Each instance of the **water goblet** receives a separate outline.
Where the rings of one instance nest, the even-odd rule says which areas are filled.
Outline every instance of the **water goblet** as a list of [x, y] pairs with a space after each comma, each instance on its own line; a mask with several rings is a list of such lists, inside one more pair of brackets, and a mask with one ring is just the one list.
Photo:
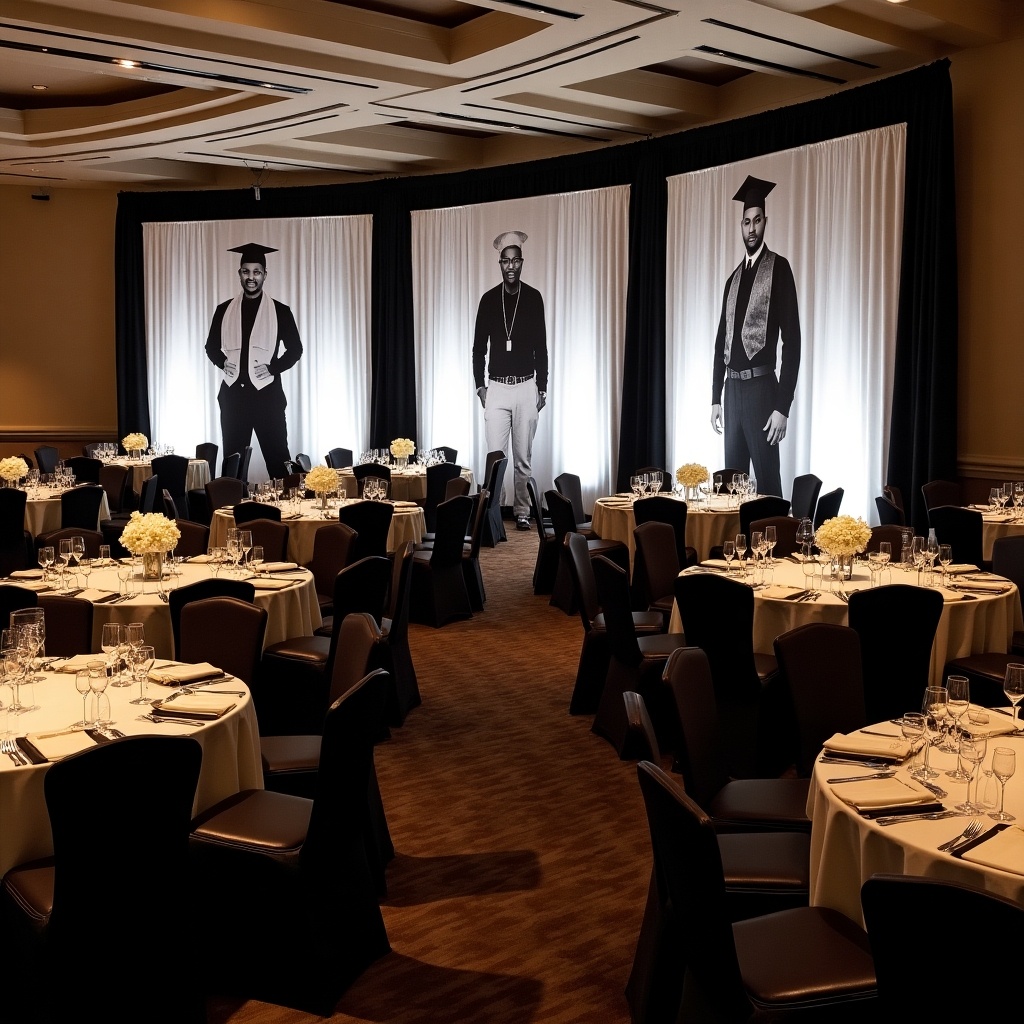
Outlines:
[[117, 575], [119, 582], [119, 589], [118, 593], [123, 594], [126, 598], [130, 593], [130, 585], [133, 570], [131, 564], [118, 564]]
[[880, 576], [883, 566], [879, 552], [875, 551], [869, 551], [867, 556], [870, 578], [870, 587], [875, 589], [879, 584]]
[[993, 511], [998, 511], [1001, 505], [1002, 499], [1002, 489], [1000, 488], [994, 487], [990, 489], [989, 498], [989, 504]]
[[145, 687], [155, 659], [155, 652], [152, 646], [144, 644], [133, 650], [131, 664], [133, 678], [139, 685], [139, 696], [129, 702], [135, 705], [147, 705], [152, 703], [152, 699], [145, 696]]
[[[983, 735], [973, 736], [965, 733], [961, 736], [959, 744], [959, 761], [968, 763], [971, 767], [968, 777], [966, 798], [962, 803], [955, 805], [955, 809], [966, 814], [979, 814], [984, 813], [984, 809], [970, 799], [971, 785], [975, 778], [978, 766], [984, 759], [987, 749], [987, 737]], [[975, 793], [975, 802], [978, 794]]]
[[918, 745], [925, 733], [925, 715], [921, 712], [905, 712], [901, 718], [901, 731], [905, 739], [910, 743], [911, 761], [908, 767], [909, 773], [913, 776], [917, 771], [913, 764], [918, 750]]
[[[113, 724], [109, 717], [109, 699], [104, 696], [109, 680], [107, 672], [107, 666], [98, 661], [89, 663], [88, 668], [90, 676], [90, 688], [96, 699], [96, 715], [93, 725], [97, 728], [104, 728]], [[104, 703], [107, 705], [105, 714]]]
[[930, 767], [929, 756], [931, 747], [939, 744], [943, 737], [942, 724], [946, 716], [946, 704], [948, 693], [945, 687], [927, 687], [922, 702], [922, 710], [925, 717], [925, 734], [924, 761], [914, 776], [919, 779], [930, 780], [938, 777], [940, 773]]
[[1024, 698], [1024, 664], [1016, 663], [1009, 663], [1006, 667], [1003, 686], [1004, 693], [1012, 705], [1013, 713], [1013, 722], [1015, 730], [1019, 730], [1017, 719], [1017, 712], [1018, 706]]
[[114, 622], [109, 622], [102, 625], [101, 636], [101, 650], [106, 656], [106, 669], [108, 674], [113, 676], [114, 670], [119, 667], [120, 654], [123, 642], [123, 634], [124, 628], [122, 624]]
[[735, 552], [737, 559], [738, 568], [742, 574], [744, 570], [744, 565], [745, 555], [747, 548], [747, 539], [745, 534], [740, 533], [735, 536]]
[[713, 484], [716, 497], [719, 496], [723, 482], [722, 479], [722, 474], [718, 473], [713, 475]]
[[808, 543], [803, 545], [801, 567], [804, 576], [805, 586], [805, 590], [810, 591], [814, 589], [814, 576], [816, 569], [816, 561], [811, 552], [811, 545]]
[[735, 556], [735, 542], [731, 541], [725, 541], [723, 544], [723, 556], [727, 563], [727, 571], [731, 573], [731, 566], [732, 560]]
[[50, 568], [54, 565], [55, 557], [55, 549], [51, 546], [47, 545], [40, 548], [37, 557], [38, 563], [43, 571], [43, 580], [47, 578]]
[[762, 546], [763, 544], [763, 531], [752, 531], [750, 538], [750, 548], [755, 566], [757, 562], [758, 557], [763, 554]]
[[768, 551], [768, 561], [774, 563], [774, 548], [777, 542], [777, 528], [773, 525], [768, 525], [764, 531], [764, 536]]
[[731, 504], [731, 498], [735, 492], [736, 482], [736, 478], [734, 474], [732, 479], [726, 481], [725, 485], [730, 499], [729, 503]]
[[239, 530], [239, 546], [243, 563], [247, 558], [253, 546], [253, 535], [251, 530]]
[[94, 566], [94, 560], [90, 558], [83, 558], [80, 563], [79, 568], [79, 572], [83, 579], [83, 588], [88, 588], [89, 584], [89, 577]]
[[940, 544], [938, 550], [938, 560], [942, 568], [942, 585], [946, 586], [948, 575], [948, 567], [952, 562], [953, 558], [952, 551], [952, 546], [948, 544]]
[[811, 519], [806, 517], [801, 519], [796, 531], [795, 539], [798, 545], [802, 548], [810, 545], [813, 540], [814, 533], [813, 526]]
[[[951, 725], [949, 737], [949, 743], [944, 749], [954, 753], [958, 748], [961, 733], [960, 720], [969, 708], [970, 699], [969, 678], [959, 675], [949, 675], [946, 681], [948, 695], [947, 700], [947, 710]], [[958, 765], [956, 769], [951, 770], [946, 773], [949, 777], [961, 781], [965, 781], [966, 777]]]
[[259, 568], [264, 562], [265, 558], [263, 545], [253, 545], [251, 549], [249, 561], [250, 569], [257, 573]]
[[7, 628], [0, 631], [0, 662], [3, 666], [5, 684], [10, 688], [11, 698], [8, 708], [9, 712], [17, 714], [24, 710], [24, 706], [21, 701], [22, 662], [19, 656], [18, 631], [14, 628]]
[[1015, 752], [1012, 748], [1004, 747], [996, 747], [993, 752], [991, 763], [992, 774], [997, 778], [1000, 784], [1000, 792], [998, 810], [993, 812], [989, 816], [998, 821], [1014, 821], [1016, 816], [1004, 811], [1005, 784], [1015, 771]]
[[77, 692], [82, 696], [83, 704], [83, 709], [82, 720], [72, 723], [72, 727], [84, 729], [91, 725], [87, 718], [87, 700], [91, 687], [91, 675], [88, 669], [82, 669], [77, 672], [75, 676], [75, 684]]

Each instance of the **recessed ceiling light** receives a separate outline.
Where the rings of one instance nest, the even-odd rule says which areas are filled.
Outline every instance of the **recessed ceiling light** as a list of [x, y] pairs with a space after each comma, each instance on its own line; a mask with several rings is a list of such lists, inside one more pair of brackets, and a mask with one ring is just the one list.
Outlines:
[[48, 86], [41, 84], [32, 85], [32, 89], [38, 91], [46, 91], [48, 88]]
[[135, 61], [124, 59], [116, 59], [112, 62], [121, 67], [129, 69], [135, 68], [139, 66], [139, 63]]

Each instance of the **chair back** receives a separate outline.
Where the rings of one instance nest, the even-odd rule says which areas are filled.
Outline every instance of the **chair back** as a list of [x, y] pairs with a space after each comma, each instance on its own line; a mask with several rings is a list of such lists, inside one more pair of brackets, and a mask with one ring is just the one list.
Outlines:
[[484, 488], [490, 495], [485, 522], [484, 543], [493, 548], [499, 541], [507, 539], [502, 521], [501, 506], [501, 495], [508, 462], [503, 452], [492, 452], [487, 454], [487, 465]]
[[313, 573], [316, 592], [320, 595], [333, 595], [334, 585], [338, 573], [348, 565], [357, 534], [352, 528], [340, 522], [326, 524], [318, 529], [314, 535], [313, 554], [312, 559], [306, 567]]
[[738, 1022], [753, 1019], [755, 1011], [744, 989], [727, 902], [723, 864], [714, 825], [698, 804], [662, 768], [643, 760], [636, 767], [650, 832], [655, 874], [672, 908], [672, 920], [686, 973], [686, 1001], [704, 1008], [694, 1019]]
[[17, 585], [0, 584], [0, 629], [8, 629], [10, 622], [10, 615], [13, 611], [35, 607], [39, 604], [36, 592]]
[[837, 732], [848, 733], [864, 727], [867, 723], [859, 636], [851, 627], [815, 621], [800, 626], [775, 638], [774, 649], [791, 697], [798, 733], [800, 773], [809, 776], [815, 760], [827, 739]]
[[250, 603], [255, 602], [255, 587], [246, 581], [215, 577], [211, 577], [171, 590], [168, 595], [168, 604], [172, 627], [172, 634], [174, 642], [175, 658], [181, 661], [181, 616], [183, 608], [188, 604], [215, 597], [232, 597]]
[[574, 531], [566, 534], [563, 541], [564, 555], [567, 559], [578, 607], [585, 632], [590, 632], [593, 627], [593, 621], [601, 610], [596, 581], [589, 553], [587, 539], [580, 533]]
[[868, 722], [881, 721], [901, 716], [905, 711], [918, 710], [929, 679], [932, 645], [943, 607], [943, 598], [938, 590], [906, 585], [894, 585], [853, 592], [849, 598], [848, 621], [860, 636], [865, 707]]
[[208, 482], [204, 488], [206, 492], [211, 514], [217, 510], [226, 506], [234, 506], [242, 501], [242, 489], [241, 482], [233, 476], [224, 475]]
[[808, 473], [796, 477], [793, 482], [791, 505], [791, 515], [798, 521], [803, 518], [813, 519], [814, 514], [822, 482], [815, 474]]
[[584, 509], [580, 476], [569, 473], [561, 473], [554, 481], [555, 487], [558, 493], [569, 499], [572, 504], [573, 513], [577, 523], [586, 523], [589, 519]]
[[415, 549], [412, 542], [407, 542], [392, 555], [392, 573], [389, 587], [387, 612], [386, 617], [388, 621], [387, 640], [392, 643], [404, 640], [408, 630], [410, 592], [412, 576], [412, 557]]
[[63, 493], [61, 497], [61, 528], [80, 528], [94, 531], [98, 529], [100, 505], [106, 493], [97, 483], [77, 486]]
[[902, 548], [902, 529], [900, 525], [893, 524], [891, 525], [882, 525], [872, 528], [866, 551], [868, 552], [881, 550], [879, 546], [882, 542], [889, 542], [892, 558], [898, 561]]
[[378, 623], [369, 612], [353, 612], [345, 616], [339, 628], [337, 650], [332, 665], [328, 705], [332, 704], [363, 678], [370, 669], [375, 660], [375, 647], [383, 642], [383, 635]]
[[742, 501], [739, 507], [740, 532], [746, 535], [749, 541], [751, 534], [751, 522], [758, 520], [775, 517], [787, 516], [790, 508], [790, 503], [781, 497], [773, 496], [763, 496], [747, 501]]
[[245, 446], [242, 451], [238, 474], [238, 478], [242, 484], [244, 494], [248, 494], [248, 475], [252, 453], [252, 446]]
[[430, 561], [432, 570], [452, 565], [461, 565], [464, 540], [468, 530], [473, 508], [473, 499], [467, 495], [453, 498], [439, 504], [437, 508], [435, 539]]
[[883, 496], [879, 496], [874, 499], [880, 523], [884, 525], [901, 526], [905, 525], [905, 516], [903, 510], [899, 508], [889, 499]]
[[673, 595], [675, 582], [680, 570], [677, 553], [675, 532], [669, 524], [662, 522], [645, 522], [634, 529], [635, 550], [634, 565], [634, 594], [643, 595], [641, 606], [645, 607], [658, 600]]
[[882, 492], [884, 497], [891, 502], [905, 515], [906, 508], [900, 488], [891, 484], [887, 484], [883, 486]]
[[445, 462], [426, 467], [426, 495], [424, 509], [425, 524], [427, 532], [434, 532], [436, 528], [436, 513], [438, 505], [444, 501], [448, 482], [461, 476], [461, 466], [453, 463]]
[[949, 505], [928, 508], [929, 526], [935, 529], [936, 536], [940, 544], [950, 544], [955, 562], [973, 564], [981, 568], [983, 559], [983, 517], [980, 511]]
[[386, 557], [388, 549], [388, 536], [395, 507], [389, 502], [367, 500], [344, 505], [339, 508], [339, 521], [358, 533], [349, 557], [351, 561], [373, 556]]
[[166, 518], [176, 520], [179, 516], [179, 509], [174, 499], [169, 490], [162, 488], [162, 497], [163, 513]]
[[442, 500], [447, 500], [453, 497], [470, 494], [470, 481], [461, 475], [448, 480], [446, 485], [444, 495]]
[[334, 610], [334, 627], [331, 646], [336, 645], [340, 626], [348, 614], [365, 612], [370, 613], [378, 624], [383, 620], [391, 576], [391, 561], [385, 556], [369, 556], [349, 564], [336, 575], [333, 588]]
[[999, 537], [993, 542], [992, 557], [992, 571], [1013, 581], [1020, 592], [1019, 596], [1024, 601], [1024, 552], [1024, 535]]
[[68, 657], [92, 652], [92, 640], [94, 607], [92, 602], [57, 594], [39, 594], [37, 605], [45, 610], [46, 628], [46, 654], [51, 657]]
[[195, 453], [195, 457], [206, 461], [209, 468], [209, 477], [212, 479], [216, 477], [217, 461], [219, 453], [219, 447], [216, 443], [210, 442], [204, 442], [196, 446]]
[[27, 492], [17, 488], [0, 488], [0, 576], [7, 576], [13, 571], [29, 568], [34, 561], [34, 543], [31, 535], [24, 527], [27, 501]]
[[172, 454], [152, 459], [151, 466], [153, 474], [159, 477], [161, 488], [169, 491], [179, 509], [183, 512], [187, 511], [187, 504], [186, 487], [189, 459], [182, 455]]
[[626, 712], [627, 726], [626, 736], [621, 755], [622, 760], [640, 760], [660, 764], [661, 756], [658, 740], [643, 697], [634, 691], [624, 691], [623, 698]]
[[681, 568], [688, 563], [686, 548], [686, 524], [688, 508], [686, 502], [675, 498], [658, 494], [637, 500], [633, 506], [635, 525], [638, 527], [649, 522], [658, 522], [670, 525], [673, 529], [677, 563]]
[[329, 468], [338, 469], [352, 466], [354, 460], [352, 451], [344, 448], [337, 447], [331, 449], [327, 454], [325, 458], [325, 463]]
[[40, 473], [47, 474], [51, 474], [55, 472], [58, 461], [60, 461], [60, 454], [58, 448], [51, 446], [46, 445], [35, 448], [35, 455], [36, 463]]
[[1024, 908], [1017, 902], [962, 883], [923, 876], [876, 874], [867, 879], [861, 887], [861, 902], [877, 978], [878, 1008], [884, 1019], [967, 1021], [978, 1014], [977, 993], [973, 985], [936, 985], [920, 983], [934, 973], [934, 951], [928, 950], [927, 943], [907, 942], [907, 923], [912, 921], [915, 934], [925, 936], [940, 935], [949, 929], [949, 922], [969, 922], [970, 931], [983, 939], [959, 944], [956, 960], [959, 978], [1013, 978], [1020, 964], [1015, 942], [1006, 938], [1024, 934]]
[[446, 462], [451, 463], [457, 463], [458, 459], [458, 450], [449, 446], [438, 446], [434, 449], [444, 454]]
[[922, 485], [921, 489], [927, 511], [941, 506], [960, 505], [962, 501], [960, 484], [954, 481], [940, 480], [932, 480]]
[[277, 506], [266, 503], [246, 500], [240, 502], [233, 507], [233, 516], [236, 526], [241, 526], [257, 519], [271, 520], [280, 523], [282, 518], [281, 509]]
[[570, 532], [576, 532], [578, 528], [571, 501], [555, 490], [548, 490], [544, 494], [556, 540], [560, 549], [564, 546], [565, 536]]
[[470, 498], [472, 505], [468, 536], [469, 540], [469, 548], [468, 557], [472, 560], [478, 559], [483, 535], [483, 528], [490, 496], [489, 492], [484, 487], [474, 495], [464, 495]]
[[754, 594], [749, 586], [714, 573], [695, 573], [676, 577], [674, 589], [687, 644], [702, 648], [708, 658], [717, 698], [722, 704], [748, 703], [759, 698], [760, 684], [754, 657], [753, 637]]
[[712, 482], [715, 475], [720, 475], [722, 479], [722, 491], [719, 493], [727, 493], [725, 485], [731, 481], [733, 477], [737, 474], [749, 472], [749, 465], [747, 469], [740, 469], [731, 467], [727, 467], [717, 470], [712, 475]]
[[838, 515], [845, 489], [839, 487], [819, 497], [813, 523], [815, 530], [824, 522]]
[[107, 495], [108, 507], [111, 513], [121, 512], [124, 508], [129, 473], [128, 467], [120, 464], [102, 464], [99, 476], [99, 481]]
[[302, 472], [307, 473], [311, 470], [312, 466], [310, 457], [304, 453], [297, 453], [294, 460], [299, 466]]
[[81, 456], [75, 456], [65, 460], [65, 464], [74, 474], [77, 483], [100, 483], [100, 476], [103, 465], [101, 460], [93, 457]]
[[142, 482], [140, 491], [139, 510], [142, 513], [151, 513], [157, 511], [157, 504], [160, 493], [160, 483], [159, 478], [155, 473]]
[[264, 550], [264, 556], [267, 561], [283, 561], [287, 559], [290, 530], [288, 525], [272, 519], [261, 518], [246, 522], [244, 528], [251, 532], [254, 545], [262, 546]]
[[629, 584], [627, 572], [603, 556], [597, 556], [590, 560], [596, 584], [598, 597], [605, 619], [610, 655], [628, 667], [636, 667], [642, 660], [642, 655], [637, 639], [629, 598]]
[[773, 516], [762, 519], [750, 521], [750, 534], [748, 534], [748, 542], [753, 533], [759, 531], [763, 532], [768, 526], [773, 526], [776, 531], [776, 542], [773, 552], [773, 557], [783, 558], [795, 552], [798, 547], [796, 539], [796, 534], [799, 524], [799, 520], [789, 516]]
[[180, 615], [180, 645], [179, 660], [187, 662], [209, 662], [251, 686], [256, 678], [256, 672], [261, 660], [268, 617], [266, 609], [251, 602], [232, 597], [211, 597], [189, 603], [182, 607]]
[[384, 480], [387, 486], [386, 496], [391, 497], [391, 471], [389, 467], [376, 463], [364, 463], [353, 467], [353, 474], [357, 483], [359, 496], [363, 497], [365, 482], [368, 478], [373, 477]]
[[180, 536], [175, 551], [177, 556], [188, 558], [208, 553], [210, 530], [208, 526], [179, 518], [174, 521], [179, 529]]
[[83, 538], [85, 546], [85, 555], [90, 558], [98, 558], [100, 545], [104, 543], [105, 539], [101, 533], [95, 529], [85, 529], [74, 527], [49, 532], [38, 537], [37, 542], [38, 548], [45, 545], [54, 547], [55, 551], [59, 553], [59, 545], [61, 540], [78, 537]]
[[225, 456], [221, 469], [221, 476], [227, 478], [238, 479], [241, 465], [241, 453], [237, 452]]

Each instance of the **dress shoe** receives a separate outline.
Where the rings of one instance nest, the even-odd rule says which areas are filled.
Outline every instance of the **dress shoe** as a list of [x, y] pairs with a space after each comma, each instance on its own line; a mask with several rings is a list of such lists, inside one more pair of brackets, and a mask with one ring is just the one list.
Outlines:
[[522, 531], [529, 531], [531, 527], [528, 517], [518, 517], [517, 519], [516, 526], [517, 530]]

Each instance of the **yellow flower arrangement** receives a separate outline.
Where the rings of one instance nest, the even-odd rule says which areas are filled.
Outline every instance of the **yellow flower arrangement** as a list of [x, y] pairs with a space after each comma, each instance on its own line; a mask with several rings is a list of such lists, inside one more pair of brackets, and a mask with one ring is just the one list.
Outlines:
[[149, 443], [148, 439], [144, 434], [137, 432], [131, 432], [122, 439], [122, 445], [126, 451], [133, 451], [148, 449]]
[[871, 530], [863, 519], [847, 515], [840, 515], [824, 522], [815, 533], [815, 542], [819, 549], [835, 557], [849, 557], [864, 551], [871, 537]]
[[688, 463], [679, 466], [675, 472], [676, 482], [682, 486], [691, 487], [695, 487], [709, 479], [709, 473], [705, 466], [695, 463]]
[[174, 522], [158, 512], [142, 514], [135, 510], [121, 535], [120, 542], [127, 550], [137, 555], [149, 553], [170, 551], [175, 548], [180, 537], [180, 531]]
[[28, 474], [28, 466], [24, 459], [16, 456], [14, 457], [8, 457], [0, 460], [0, 477], [6, 481], [13, 482], [22, 478]]
[[306, 488], [318, 494], [332, 493], [338, 489], [339, 483], [337, 471], [324, 465], [316, 465], [305, 475]]
[[395, 458], [407, 457], [411, 456], [415, 450], [415, 444], [411, 439], [405, 438], [397, 438], [391, 441], [390, 448], [391, 453]]

